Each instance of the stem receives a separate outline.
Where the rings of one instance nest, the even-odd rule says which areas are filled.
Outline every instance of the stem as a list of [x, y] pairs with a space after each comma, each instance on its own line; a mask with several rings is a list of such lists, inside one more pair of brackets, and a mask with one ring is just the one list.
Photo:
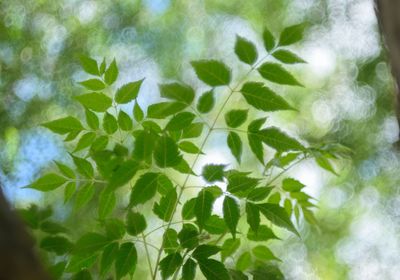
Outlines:
[[146, 240], [146, 237], [142, 231], [141, 236], [143, 240], [144, 246], [146, 252], [146, 256], [150, 272], [152, 279], [153, 277], [153, 271], [152, 267], [151, 260], [147, 244], [148, 244]]

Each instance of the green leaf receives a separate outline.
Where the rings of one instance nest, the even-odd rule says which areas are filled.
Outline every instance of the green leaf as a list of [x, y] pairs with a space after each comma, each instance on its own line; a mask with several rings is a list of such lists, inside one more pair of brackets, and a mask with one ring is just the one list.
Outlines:
[[53, 252], [57, 255], [63, 255], [70, 251], [71, 247], [72, 249], [72, 244], [69, 240], [64, 237], [57, 236], [53, 236], [51, 237], [47, 237], [43, 238], [40, 244], [40, 248], [49, 252]]
[[200, 229], [201, 231], [204, 227], [205, 223], [207, 220], [211, 215], [213, 204], [215, 199], [212, 193], [208, 191], [205, 188], [198, 193], [194, 210], [195, 212], [196, 219]]
[[304, 24], [296, 24], [298, 25], [293, 25], [288, 27], [283, 30], [280, 36], [279, 43], [280, 46], [285, 46], [293, 44], [303, 39], [303, 35], [305, 26]]
[[76, 178], [75, 173], [71, 168], [64, 164], [58, 161], [55, 161], [56, 164], [61, 173], [65, 176], [69, 178]]
[[285, 278], [281, 271], [280, 271], [278, 267], [272, 264], [263, 264], [262, 266], [258, 266], [257, 269], [251, 272], [253, 276], [253, 280], [263, 280], [267, 279], [272, 280], [284, 280]]
[[239, 238], [235, 238], [235, 239], [230, 238], [225, 240], [221, 248], [221, 260], [223, 261], [228, 257], [234, 254], [240, 246], [240, 242], [241, 243]]
[[247, 199], [251, 201], [261, 201], [267, 198], [268, 196], [271, 192], [272, 191], [272, 187], [261, 187], [253, 189], [249, 194], [248, 193]]
[[303, 87], [303, 85], [294, 78], [291, 73], [290, 73], [286, 70], [279, 64], [270, 62], [264, 62], [258, 69], [259, 72], [261, 76], [267, 80], [278, 84], [287, 85], [298, 86]]
[[258, 56], [256, 48], [254, 44], [246, 39], [237, 35], [236, 38], [235, 47], [234, 49], [236, 54], [241, 61], [247, 64], [251, 65], [255, 63], [257, 59]]
[[94, 132], [89, 132], [85, 134], [80, 138], [80, 139], [77, 144], [74, 150], [74, 152], [76, 152], [84, 149], [90, 146], [94, 141], [96, 137], [96, 133]]
[[158, 137], [154, 132], [146, 130], [140, 130], [142, 131], [138, 131], [135, 135], [135, 141], [134, 145], [133, 156], [139, 160], [147, 160], [151, 159], [151, 155], [152, 155], [155, 143]]
[[84, 55], [81, 55], [80, 58], [80, 63], [83, 69], [86, 73], [98, 76], [99, 75], [99, 71], [98, 66], [96, 60]]
[[331, 163], [325, 156], [321, 155], [316, 155], [315, 158], [316, 163], [322, 168], [328, 171], [329, 172], [333, 173], [334, 175], [338, 175], [334, 168], [333, 167]]
[[126, 226], [128, 234], [135, 236], [142, 232], [146, 229], [147, 225], [146, 221], [143, 215], [139, 213], [131, 211], [129, 211], [126, 218]]
[[161, 260], [159, 264], [162, 278], [166, 279], [175, 273], [175, 272], [180, 266], [182, 264], [183, 260], [182, 256], [178, 253], [168, 254], [164, 259]]
[[225, 121], [228, 127], [235, 128], [239, 127], [241, 125], [246, 121], [248, 113], [248, 110], [231, 110], [225, 114]]
[[196, 271], [196, 267], [197, 265], [195, 261], [190, 258], [185, 262], [185, 263], [182, 268], [182, 280], [193, 280], [195, 279]]
[[87, 270], [83, 270], [79, 272], [72, 277], [71, 280], [91, 280], [93, 279], [90, 272]]
[[182, 230], [179, 232], [178, 237], [182, 248], [186, 248], [190, 250], [193, 249], [198, 246], [199, 242], [199, 234], [197, 229], [194, 225], [190, 224], [183, 224]]
[[236, 270], [230, 269], [228, 270], [231, 278], [231, 280], [247, 280], [249, 279], [247, 275], [246, 276], [243, 272]]
[[35, 182], [27, 186], [26, 187], [26, 188], [30, 188], [38, 190], [44, 192], [51, 191], [61, 186], [67, 181], [66, 178], [60, 176], [54, 173], [49, 173], [36, 180]]
[[113, 242], [106, 246], [103, 251], [101, 258], [100, 265], [100, 273], [101, 275], [105, 275], [111, 268], [111, 267], [115, 260], [119, 251], [119, 245], [117, 242]]
[[214, 255], [221, 251], [221, 248], [217, 246], [213, 245], [205, 244], [201, 244], [203, 245], [199, 245], [194, 251], [193, 250], [192, 257], [198, 260], [202, 259], [206, 259], [213, 255]]
[[177, 165], [173, 166], [173, 168], [181, 173], [185, 174], [189, 174], [196, 175], [189, 165], [187, 161], [183, 158], [181, 158], [181, 160]]
[[241, 92], [247, 103], [255, 108], [266, 112], [282, 110], [294, 110], [294, 108], [289, 105], [286, 100], [285, 100], [263, 84], [259, 82], [247, 82], [241, 87]]
[[132, 190], [130, 198], [130, 207], [135, 206], [139, 204], [143, 204], [147, 201], [153, 198], [157, 192], [158, 184], [159, 173], [155, 173], [149, 172], [144, 174], [136, 181], [136, 182]]
[[114, 59], [105, 72], [104, 77], [104, 81], [109, 85], [113, 84], [116, 80], [118, 76], [118, 72], [119, 73], [117, 65], [115, 59]]
[[91, 149], [91, 153], [98, 151], [104, 150], [107, 146], [109, 140], [108, 136], [102, 135], [96, 138], [91, 146], [90, 151]]
[[173, 184], [171, 181], [167, 176], [163, 174], [159, 174], [157, 181], [157, 190], [160, 194], [164, 196], [168, 194], [168, 192], [174, 188]]
[[240, 271], [244, 271], [248, 269], [251, 265], [252, 262], [251, 255], [249, 252], [245, 252], [241, 254], [236, 263], [236, 269]]
[[153, 208], [153, 212], [161, 219], [168, 222], [171, 219], [177, 204], [177, 194], [175, 189], [172, 189], [167, 195], [162, 197], [159, 203], [155, 203]]
[[278, 60], [287, 64], [305, 63], [307, 62], [292, 52], [287, 50], [282, 49], [275, 51], [272, 55]]
[[98, 215], [100, 220], [104, 219], [111, 214], [115, 207], [116, 203], [116, 197], [115, 192], [104, 189], [100, 194], [98, 206]]
[[229, 84], [231, 80], [231, 71], [224, 63], [214, 60], [201, 60], [197, 61], [192, 61], [191, 64], [194, 69], [196, 73], [197, 77], [205, 83], [213, 87], [225, 85]]
[[153, 155], [156, 163], [159, 167], [163, 168], [168, 167], [172, 167], [177, 165], [181, 162], [182, 158], [177, 145], [173, 139], [165, 135], [161, 137], [160, 137], [156, 143], [154, 148], [154, 152]]
[[93, 197], [95, 192], [95, 188], [93, 184], [92, 183], [88, 183], [90, 184], [85, 185], [78, 190], [76, 194], [76, 196], [74, 208], [77, 210], [87, 205], [89, 202]]
[[201, 113], [206, 113], [210, 112], [213, 108], [215, 104], [215, 101], [213, 89], [202, 94], [199, 99], [197, 105], [197, 110]]
[[270, 203], [266, 203], [262, 204], [257, 204], [258, 207], [261, 213], [270, 221], [274, 224], [280, 227], [283, 227], [299, 236], [298, 232], [291, 221], [290, 218], [284, 208], [283, 208], [276, 204]]
[[225, 198], [223, 202], [223, 214], [224, 220], [230, 231], [233, 237], [234, 239], [236, 235], [236, 230], [240, 215], [239, 205], [238, 204], [234, 198], [227, 196], [225, 196]]
[[48, 268], [49, 273], [52, 278], [50, 279], [60, 279], [65, 270], [65, 268], [67, 264], [67, 262], [63, 261], [59, 261], [61, 262], [58, 262]]
[[74, 194], [76, 190], [76, 183], [74, 182], [71, 182], [67, 183], [64, 189], [64, 203], [68, 202], [72, 197]]
[[74, 97], [79, 102], [86, 108], [92, 110], [96, 112], [104, 112], [108, 110], [112, 105], [112, 99], [104, 94], [99, 92], [94, 92], [90, 93], [84, 94]]
[[79, 173], [88, 178], [92, 178], [94, 174], [94, 170], [92, 165], [88, 160], [74, 156], [72, 156], [75, 166], [76, 166]]
[[188, 106], [184, 103], [180, 102], [163, 102], [159, 103], [148, 105], [147, 114], [148, 118], [163, 119], [169, 116], [177, 113], [181, 111], [187, 107]]
[[264, 164], [264, 156], [262, 142], [260, 138], [257, 134], [262, 125], [265, 123], [266, 118], [261, 118], [253, 121], [252, 121], [248, 127], [248, 140], [251, 150], [258, 160], [263, 164]]
[[189, 86], [185, 84], [178, 83], [174, 82], [176, 83], [164, 84], [159, 85], [161, 97], [162, 97], [174, 100], [189, 105], [193, 102], [195, 94], [194, 89]]
[[110, 190], [114, 190], [128, 183], [133, 177], [139, 169], [140, 167], [136, 161], [134, 160], [127, 160], [114, 169], [110, 178], [108, 186]]
[[219, 165], [213, 164], [208, 164], [204, 166], [202, 170], [202, 175], [205, 180], [210, 183], [218, 181], [224, 182], [224, 170], [226, 167], [226, 165], [222, 164], [217, 164]]
[[276, 257], [268, 247], [262, 245], [258, 245], [252, 249], [252, 251], [255, 257], [261, 260], [265, 261], [276, 260], [281, 261], [280, 259]]
[[80, 84], [86, 88], [90, 90], [95, 90], [93, 91], [101, 90], [105, 88], [105, 85], [101, 80], [97, 79], [89, 79], [78, 83]]
[[80, 238], [78, 240], [75, 245], [73, 249], [72, 254], [79, 255], [91, 255], [95, 252], [105, 247], [110, 241], [106, 236], [97, 233], [91, 232], [84, 235]]
[[181, 139], [190, 138], [196, 138], [200, 136], [203, 130], [204, 125], [202, 124], [204, 123], [193, 123], [185, 129], [183, 131]]
[[42, 124], [42, 126], [43, 126], [58, 134], [65, 134], [73, 132], [79, 132], [84, 129], [80, 121], [73, 117], [69, 116], [68, 117], [62, 118]]
[[112, 134], [116, 132], [118, 128], [118, 124], [117, 121], [114, 116], [107, 112], [106, 112], [103, 119], [103, 125], [104, 131], [108, 134]]
[[265, 28], [263, 32], [263, 41], [265, 49], [269, 52], [273, 49], [274, 49], [275, 45], [275, 39], [272, 33], [266, 28]]
[[265, 225], [260, 225], [257, 231], [258, 232], [255, 232], [250, 228], [247, 235], [248, 240], [255, 241], [266, 241], [272, 239], [279, 239], [273, 232], [270, 228]]
[[104, 224], [106, 232], [107, 237], [111, 239], [111, 240], [115, 240], [122, 239], [124, 236], [126, 232], [126, 228], [124, 222], [118, 219], [107, 219]]
[[236, 132], [230, 131], [227, 138], [227, 144], [232, 154], [240, 164], [241, 161], [242, 149], [242, 142], [239, 135]]
[[116, 93], [115, 97], [115, 101], [119, 104], [125, 104], [137, 98], [139, 91], [144, 79], [142, 79], [137, 81], [126, 84], [119, 88]]
[[137, 122], [141, 122], [142, 121], [144, 117], [144, 113], [137, 101], [136, 100], [133, 111], [134, 117]]
[[183, 219], [185, 220], [189, 220], [195, 217], [195, 213], [194, 211], [196, 203], [197, 198], [193, 198], [191, 199], [186, 201], [183, 205], [181, 214]]
[[99, 120], [96, 114], [91, 111], [87, 109], [85, 109], [85, 112], [86, 122], [90, 128], [94, 129], [92, 130], [97, 130], [99, 127]]
[[289, 192], [298, 192], [306, 186], [297, 180], [292, 178], [285, 178], [282, 182], [282, 189]]
[[247, 222], [252, 230], [255, 232], [257, 232], [259, 228], [260, 224], [260, 215], [258, 207], [255, 204], [248, 202], [246, 204], [246, 212]]
[[277, 128], [273, 127], [271, 127], [259, 131], [257, 134], [260, 138], [262, 142], [273, 148], [279, 152], [283, 152], [291, 150], [294, 150], [301, 151], [305, 149], [303, 145], [299, 143], [296, 139], [290, 137], [286, 134], [282, 132]]
[[41, 231], [51, 234], [66, 233], [68, 232], [68, 229], [61, 225], [55, 222], [49, 221], [44, 221], [44, 222], [40, 224], [40, 227]]
[[121, 130], [125, 131], [129, 131], [132, 130], [133, 124], [132, 125], [132, 120], [128, 114], [121, 110], [118, 115], [118, 124]]
[[258, 185], [259, 179], [248, 177], [246, 175], [235, 173], [233, 174], [228, 176], [228, 181], [227, 190], [231, 193], [236, 195], [237, 196], [242, 197], [247, 196], [248, 193]]
[[181, 130], [185, 128], [191, 124], [195, 118], [195, 116], [193, 113], [187, 112], [181, 112], [177, 114], [167, 123], [166, 130], [173, 131]]
[[95, 262], [97, 259], [98, 255], [94, 254], [95, 255], [91, 254], [92, 255], [82, 256], [73, 255], [67, 266], [65, 270], [67, 272], [77, 272], [81, 270], [86, 268], [90, 268]]
[[187, 141], [183, 141], [179, 143], [179, 149], [187, 153], [196, 154], [203, 154], [203, 153], [194, 143]]
[[74, 140], [80, 133], [80, 131], [75, 131], [71, 132], [65, 137], [64, 142], [69, 142]]
[[120, 279], [126, 275], [129, 274], [134, 274], [136, 268], [137, 262], [137, 252], [135, 247], [133, 243], [131, 242], [126, 242], [121, 245], [117, 255], [116, 258], [115, 263], [116, 279]]
[[208, 233], [215, 234], [223, 234], [227, 231], [227, 227], [224, 220], [220, 217], [216, 215], [211, 215], [207, 220], [205, 223], [204, 228]]
[[220, 262], [216, 260], [212, 259], [200, 259], [199, 262], [200, 269], [207, 280], [230, 280], [230, 277], [228, 272], [224, 265]]
[[164, 251], [168, 254], [170, 254], [176, 252], [179, 248], [178, 237], [178, 233], [173, 229], [170, 228], [166, 230], [163, 235], [163, 245]]

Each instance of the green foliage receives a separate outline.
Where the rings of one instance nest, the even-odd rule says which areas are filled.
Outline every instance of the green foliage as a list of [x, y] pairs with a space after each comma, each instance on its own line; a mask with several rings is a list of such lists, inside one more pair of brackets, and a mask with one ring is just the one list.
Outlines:
[[[72, 209], [71, 215], [93, 214], [91, 230], [76, 230], [50, 220], [51, 212], [33, 207], [19, 212], [31, 229], [40, 233], [38, 245], [47, 255], [54, 273], [67, 279], [121, 279], [128, 276], [135, 279], [136, 267], [147, 262], [152, 279], [171, 278], [194, 279], [199, 272], [207, 279], [247, 279], [251, 273], [255, 279], [281, 279], [282, 274], [275, 264], [279, 260], [263, 242], [270, 240], [280, 241], [274, 232], [283, 228], [301, 236], [293, 222], [294, 216], [298, 220], [302, 215], [311, 225], [317, 222], [312, 212], [313, 200], [304, 190], [306, 186], [294, 178], [284, 178], [287, 169], [307, 158], [314, 158], [319, 166], [334, 173], [333, 160], [340, 158], [340, 153], [323, 145], [314, 147], [287, 134], [284, 127], [278, 129], [268, 124], [267, 117], [275, 111], [294, 110], [288, 101], [279, 94], [281, 85], [301, 85], [296, 78], [277, 61], [290, 65], [305, 62], [290, 50], [280, 48], [300, 41], [303, 35], [303, 24], [284, 29], [278, 41], [267, 28], [263, 34], [263, 44], [269, 55], [260, 60], [254, 43], [237, 35], [234, 51], [244, 67], [252, 66], [248, 74], [234, 73], [239, 77], [238, 81], [233, 80], [232, 69], [219, 60], [199, 60], [190, 62], [196, 75], [208, 88], [202, 92], [182, 82], [159, 84], [160, 96], [169, 100], [148, 105], [146, 112], [137, 102], [144, 79], [127, 83], [115, 90], [112, 85], [118, 80], [119, 71], [115, 58], [108, 66], [104, 60], [100, 65], [91, 57], [81, 56], [81, 63], [85, 73], [96, 76], [80, 83], [90, 91], [75, 98], [83, 107], [85, 124], [80, 122], [81, 117], [67, 116], [42, 125], [57, 134], [66, 135], [65, 141], [71, 150], [72, 166], [56, 161], [57, 169], [42, 176], [26, 187], [43, 192], [64, 189], [63, 202]], [[223, 145], [230, 150], [237, 162], [215, 163], [206, 145], [210, 135], [218, 131], [226, 140]], [[220, 196], [223, 200], [221, 217], [216, 214], [214, 203]], [[242, 109], [235, 109], [229, 102], [232, 95], [242, 102]], [[148, 237], [156, 233], [162, 237], [157, 245], [149, 241]], [[120, 104], [129, 104], [134, 108], [131, 112], [123, 111]], [[63, 262], [53, 262], [53, 255], [63, 256]], [[203, 166], [198, 166], [199, 158], [209, 156]], [[254, 81], [258, 72], [266, 83]], [[163, 226], [152, 228], [155, 220]], [[268, 86], [270, 82], [275, 83], [273, 92]], [[224, 116], [226, 127], [216, 127], [223, 122]], [[157, 257], [150, 253], [154, 248]], [[247, 123], [247, 128], [239, 129]]]

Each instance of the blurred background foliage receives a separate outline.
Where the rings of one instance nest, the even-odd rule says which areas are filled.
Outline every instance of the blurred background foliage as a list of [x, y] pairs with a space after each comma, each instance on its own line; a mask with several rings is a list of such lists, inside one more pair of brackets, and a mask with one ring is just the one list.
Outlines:
[[[39, 176], [43, 170], [52, 166], [52, 159], [66, 160], [67, 154], [61, 139], [40, 127], [39, 123], [70, 114], [84, 115], [72, 98], [84, 90], [76, 84], [86, 75], [79, 68], [78, 58], [80, 54], [86, 54], [100, 60], [104, 57], [110, 62], [114, 56], [119, 63], [121, 83], [146, 77], [139, 102], [145, 105], [159, 98], [157, 84], [168, 79], [193, 82], [193, 74], [188, 61], [205, 57], [223, 59], [228, 65], [240, 67], [232, 52], [236, 34], [249, 38], [262, 48], [260, 35], [265, 25], [276, 34], [284, 27], [301, 22], [307, 22], [306, 40], [298, 46], [297, 52], [309, 63], [305, 66], [291, 68], [305, 85], [305, 89], [288, 89], [292, 103], [300, 110], [299, 114], [276, 114], [272, 122], [284, 124], [310, 142], [338, 142], [353, 149], [353, 160], [336, 166], [339, 176], [334, 176], [317, 168], [313, 162], [305, 162], [291, 173], [307, 185], [306, 192], [318, 198], [319, 209], [315, 212], [320, 226], [313, 229], [301, 223], [302, 239], [290, 237], [276, 249], [288, 279], [396, 279], [400, 277], [399, 207], [398, 184], [400, 178], [398, 153], [392, 148], [398, 137], [398, 128], [393, 108], [393, 91], [390, 73], [382, 50], [371, 0], [228, 0], [141, 0], [59, 0], [0, 0], [0, 180], [9, 198], [18, 206], [26, 206], [33, 202], [44, 206], [55, 202], [55, 197], [42, 197], [37, 192], [20, 188]], [[68, 212], [64, 207], [55, 205], [56, 217], [68, 220]], [[223, 152], [218, 152], [215, 161], [225, 157]]]

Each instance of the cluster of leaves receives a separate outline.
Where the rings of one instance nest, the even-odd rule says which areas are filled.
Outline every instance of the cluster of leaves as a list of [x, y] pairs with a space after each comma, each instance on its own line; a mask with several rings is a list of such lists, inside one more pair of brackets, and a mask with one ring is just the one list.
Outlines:
[[[259, 112], [267, 113], [295, 108], [263, 82], [245, 80], [255, 70], [268, 82], [280, 85], [301, 86], [300, 82], [282, 65], [305, 62], [286, 47], [303, 39], [303, 25], [296, 25], [284, 29], [278, 40], [265, 28], [263, 40], [267, 55], [259, 60], [256, 45], [238, 35], [234, 50], [239, 60], [252, 67], [243, 79], [232, 86], [231, 69], [219, 60], [199, 60], [191, 63], [197, 77], [211, 88], [198, 96], [191, 86], [176, 82], [159, 85], [161, 97], [168, 101], [151, 104], [145, 114], [137, 100], [143, 79], [126, 84], [113, 91], [113, 85], [118, 77], [118, 68], [115, 60], [107, 66], [105, 60], [99, 65], [93, 58], [81, 57], [82, 69], [95, 77], [79, 83], [91, 92], [76, 96], [77, 101], [84, 106], [86, 121], [85, 125], [77, 118], [70, 116], [45, 123], [45, 127], [58, 134], [66, 135], [65, 141], [73, 143], [72, 159], [73, 167], [56, 161], [57, 171], [46, 174], [27, 187], [44, 192], [64, 188], [64, 202], [72, 205], [77, 210], [95, 205], [98, 224], [95, 230], [82, 234], [74, 243], [63, 226], [45, 220], [49, 217], [37, 209], [21, 212], [32, 228], [41, 230], [44, 235], [40, 243], [41, 248], [51, 254], [66, 257], [50, 267], [55, 276], [70, 275], [74, 279], [106, 278], [113, 274], [117, 280], [135, 273], [138, 261], [137, 242], [143, 243], [151, 277], [155, 279], [181, 276], [185, 280], [194, 279], [198, 269], [208, 279], [248, 279], [250, 274], [255, 279], [279, 279], [283, 277], [277, 265], [278, 259], [267, 245], [270, 241], [279, 239], [274, 232], [280, 227], [299, 235], [293, 220], [294, 216], [298, 221], [303, 215], [311, 224], [316, 222], [311, 209], [315, 206], [310, 196], [303, 192], [304, 184], [292, 178], [280, 179], [286, 170], [305, 159], [314, 157], [321, 167], [334, 172], [331, 161], [336, 156], [337, 146], [309, 147], [276, 127], [265, 127], [266, 117], [253, 120], [248, 119], [249, 114]], [[228, 165], [211, 163], [202, 166], [200, 175], [193, 171], [199, 158], [206, 154], [205, 145], [210, 135], [217, 129], [227, 131], [226, 143], [237, 163], [237, 168], [227, 169]], [[259, 162], [260, 174], [249, 173], [241, 162], [248, 140], [248, 154]], [[202, 177], [205, 183], [194, 197], [188, 197], [192, 177]], [[164, 226], [147, 230], [151, 217], [142, 215], [147, 207], [151, 207], [155, 219], [162, 221]], [[231, 108], [228, 101], [233, 94], [240, 94], [245, 102], [240, 108]], [[145, 238], [160, 230], [163, 237], [158, 247], [147, 242]], [[129, 201], [122, 212], [115, 208], [130, 187]], [[224, 101], [216, 105], [216, 88], [226, 87]], [[214, 204], [217, 198], [223, 199], [222, 217], [214, 213]], [[264, 155], [266, 147], [277, 151], [272, 158]], [[121, 104], [132, 104], [132, 114], [121, 109]], [[223, 129], [215, 127], [223, 114], [226, 125]], [[249, 242], [252, 250], [241, 248], [244, 242]], [[173, 173], [181, 174], [185, 182], [177, 183], [179, 176]], [[149, 253], [151, 248], [156, 248], [156, 255]], [[241, 129], [247, 122], [247, 129]]]

